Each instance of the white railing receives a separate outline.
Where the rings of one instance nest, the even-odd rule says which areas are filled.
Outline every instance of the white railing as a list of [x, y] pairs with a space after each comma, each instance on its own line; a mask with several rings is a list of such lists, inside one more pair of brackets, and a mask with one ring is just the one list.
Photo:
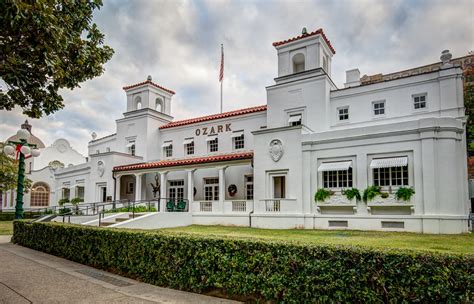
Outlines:
[[280, 212], [281, 210], [281, 200], [279, 199], [268, 199], [266, 200], [265, 201], [265, 212]]
[[291, 199], [285, 198], [277, 199], [274, 198], [270, 199], [266, 199], [260, 200], [260, 205], [259, 203], [258, 209], [256, 206], [256, 212], [277, 213], [297, 213], [301, 211], [299, 211], [296, 199]]
[[200, 207], [199, 211], [202, 212], [212, 212], [213, 208], [212, 209], [213, 205], [212, 201], [203, 201], [199, 202]]
[[232, 212], [246, 212], [247, 210], [247, 201], [232, 201]]

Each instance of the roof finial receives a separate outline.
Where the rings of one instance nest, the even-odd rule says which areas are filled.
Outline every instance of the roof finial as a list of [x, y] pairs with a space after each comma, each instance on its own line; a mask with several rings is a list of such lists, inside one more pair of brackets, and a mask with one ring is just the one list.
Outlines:
[[147, 81], [152, 81], [152, 77], [153, 76], [149, 75], [148, 74]]
[[304, 35], [308, 34], [307, 29], [306, 27], [303, 27], [302, 31], [302, 35]]
[[28, 120], [24, 120], [26, 121], [21, 125], [21, 129], [25, 129], [29, 131], [31, 135], [32, 126], [28, 123]]

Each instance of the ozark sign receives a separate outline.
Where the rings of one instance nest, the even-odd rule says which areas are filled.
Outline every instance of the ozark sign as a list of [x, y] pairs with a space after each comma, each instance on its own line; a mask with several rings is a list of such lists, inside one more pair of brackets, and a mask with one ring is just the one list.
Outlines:
[[196, 136], [205, 135], [213, 135], [218, 133], [231, 132], [231, 123], [228, 123], [228, 124], [212, 126], [210, 127], [205, 127], [199, 128], [195, 130], [195, 134]]

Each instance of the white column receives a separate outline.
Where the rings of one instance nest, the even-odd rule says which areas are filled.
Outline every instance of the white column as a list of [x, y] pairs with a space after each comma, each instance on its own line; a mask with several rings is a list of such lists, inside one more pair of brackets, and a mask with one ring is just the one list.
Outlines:
[[187, 192], [188, 206], [188, 210], [191, 211], [192, 211], [193, 204], [194, 200], [194, 173], [195, 169], [190, 169], [188, 170], [187, 171]]
[[166, 210], [166, 199], [165, 199], [167, 196], [167, 171], [163, 172], [160, 172], [160, 211], [163, 212]]
[[224, 211], [225, 191], [226, 193], [225, 184], [225, 171], [226, 167], [220, 167], [219, 170], [219, 210], [217, 210], [215, 211], [222, 212]]
[[119, 176], [116, 176], [116, 180], [115, 197], [115, 201], [120, 200], [121, 184], [121, 175], [117, 175]]
[[142, 198], [142, 179], [143, 173], [138, 173], [140, 174], [135, 174], [136, 180], [135, 187], [136, 185], [135, 194], [135, 201], [140, 201]]

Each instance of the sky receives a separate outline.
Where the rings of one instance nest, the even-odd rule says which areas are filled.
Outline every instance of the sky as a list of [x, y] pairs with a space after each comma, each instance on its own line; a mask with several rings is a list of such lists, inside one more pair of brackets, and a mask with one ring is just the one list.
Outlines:
[[[58, 138], [66, 138], [75, 149], [85, 155], [93, 131], [101, 137], [115, 132], [115, 120], [122, 117], [126, 107], [126, 96], [121, 87], [144, 81], [150, 74], [155, 82], [176, 92], [172, 100], [172, 116], [179, 120], [219, 112], [220, 86], [218, 81], [220, 58], [220, 44], [224, 43], [225, 61], [224, 92], [224, 111], [266, 104], [266, 86], [272, 85], [277, 74], [277, 55], [272, 43], [299, 35], [304, 26], [311, 32], [321, 27], [336, 50], [332, 63], [332, 78], [338, 87], [343, 87], [346, 69], [359, 68], [361, 75], [394, 72], [439, 61], [441, 50], [449, 49], [455, 58], [474, 50], [474, 0], [457, 1], [415, 0], [402, 1], [390, 0], [367, 1], [361, 0], [306, 1], [294, 0], [281, 1], [219, 0], [176, 1], [171, 0], [105, 0], [102, 8], [94, 14], [94, 21], [105, 35], [105, 42], [115, 50], [114, 56], [105, 66], [104, 74], [86, 82], [74, 90], [62, 90], [65, 108], [52, 115], [38, 119], [28, 119], [33, 126], [33, 131], [48, 147]], [[0, 111], [0, 140], [4, 140], [16, 132], [26, 118], [19, 107], [12, 111]]]

